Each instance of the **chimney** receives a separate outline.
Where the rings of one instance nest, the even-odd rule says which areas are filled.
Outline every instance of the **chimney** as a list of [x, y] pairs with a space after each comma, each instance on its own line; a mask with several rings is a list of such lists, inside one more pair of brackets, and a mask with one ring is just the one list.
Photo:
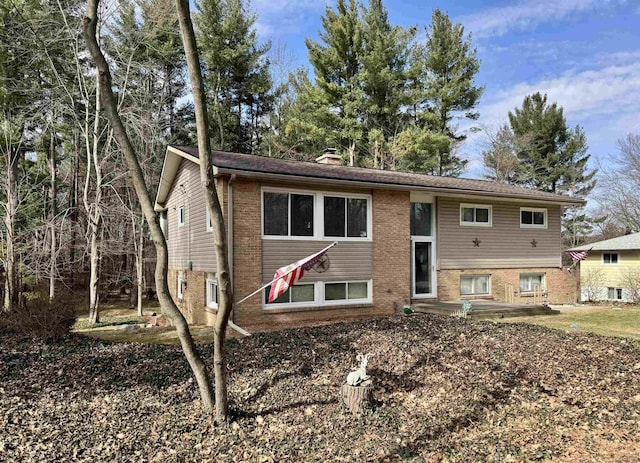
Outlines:
[[332, 165], [343, 165], [341, 156], [337, 155], [335, 148], [328, 148], [324, 150], [323, 154], [315, 159], [316, 163]]

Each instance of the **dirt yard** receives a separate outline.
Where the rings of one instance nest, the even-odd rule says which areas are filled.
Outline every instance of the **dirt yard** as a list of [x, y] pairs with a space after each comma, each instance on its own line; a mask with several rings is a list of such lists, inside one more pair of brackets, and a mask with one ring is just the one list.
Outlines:
[[[0, 334], [0, 461], [120, 461], [205, 461], [292, 462], [313, 461], [342, 462], [449, 461], [598, 461], [637, 462], [640, 451], [640, 349], [631, 341], [577, 332], [568, 333], [526, 324], [500, 324], [429, 315], [419, 315], [262, 334], [229, 342], [230, 391], [235, 419], [229, 429], [216, 428], [200, 412], [197, 392], [179, 348], [174, 346], [112, 343], [74, 335], [53, 346]], [[376, 404], [359, 420], [344, 411], [338, 399], [338, 389], [355, 363], [356, 352], [373, 352], [369, 372], [374, 381]], [[211, 366], [211, 346], [203, 345], [203, 354]]]

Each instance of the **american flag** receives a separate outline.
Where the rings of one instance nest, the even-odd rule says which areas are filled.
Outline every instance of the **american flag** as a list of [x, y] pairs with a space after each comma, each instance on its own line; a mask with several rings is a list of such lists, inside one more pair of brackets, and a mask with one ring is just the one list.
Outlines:
[[589, 253], [593, 248], [588, 249], [590, 250], [582, 251], [569, 251], [570, 256], [574, 262], [578, 262], [585, 259]]
[[329, 249], [337, 244], [337, 241], [322, 250], [296, 262], [280, 268], [275, 273], [271, 283], [271, 287], [268, 302], [271, 303], [284, 293], [299, 280], [304, 276], [305, 272], [309, 270], [321, 260], [324, 255]]

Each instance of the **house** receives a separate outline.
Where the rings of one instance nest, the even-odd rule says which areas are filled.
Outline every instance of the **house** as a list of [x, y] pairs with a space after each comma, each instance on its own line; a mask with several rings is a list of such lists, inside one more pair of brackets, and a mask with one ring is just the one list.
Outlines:
[[580, 262], [581, 301], [601, 301], [640, 302], [640, 233], [628, 235], [601, 241], [570, 249], [570, 251], [590, 251], [586, 258]]
[[[240, 326], [299, 323], [310, 319], [319, 320], [389, 315], [409, 303], [436, 299], [442, 301], [474, 299], [528, 303], [536, 291], [545, 293], [550, 303], [576, 302], [577, 282], [574, 275], [562, 270], [560, 223], [563, 207], [582, 203], [569, 197], [486, 181], [342, 166], [336, 154], [325, 154], [312, 163], [217, 151], [213, 155], [213, 168], [228, 234], [230, 264], [236, 301], [270, 281], [276, 270], [324, 248], [335, 240], [339, 243], [328, 252], [331, 267], [323, 273], [308, 272], [300, 282], [273, 303], [267, 303], [268, 289], [234, 309], [233, 320]], [[171, 293], [190, 323], [212, 323], [217, 305], [216, 264], [211, 228], [199, 175], [198, 149], [168, 146], [155, 205], [167, 237], [169, 256], [169, 285]]]

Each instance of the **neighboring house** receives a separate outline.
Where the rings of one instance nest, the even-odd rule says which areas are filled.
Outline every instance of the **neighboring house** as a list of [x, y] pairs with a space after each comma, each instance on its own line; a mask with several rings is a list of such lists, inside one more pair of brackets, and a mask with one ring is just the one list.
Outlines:
[[581, 301], [601, 301], [640, 302], [640, 233], [635, 233], [570, 249], [570, 251], [584, 251], [591, 250], [585, 259], [580, 262]]
[[[213, 170], [228, 232], [229, 257], [236, 301], [270, 281], [277, 269], [316, 252], [336, 240], [340, 243], [329, 251], [330, 267], [325, 273], [308, 272], [301, 281], [272, 304], [267, 303], [268, 289], [234, 309], [233, 320], [241, 326], [293, 323], [306, 319], [332, 319], [359, 316], [366, 317], [388, 315], [408, 303], [432, 299], [445, 300], [478, 299], [530, 303], [535, 290], [543, 290], [551, 303], [575, 303], [577, 286], [574, 274], [562, 270], [560, 222], [563, 207], [583, 202], [560, 195], [485, 181], [341, 166], [338, 156], [326, 153], [314, 163], [214, 151]], [[217, 306], [216, 263], [212, 234], [199, 175], [199, 162], [197, 149], [170, 146], [167, 150], [155, 206], [167, 237], [169, 256], [169, 287], [174, 298], [191, 323], [211, 323]]]

